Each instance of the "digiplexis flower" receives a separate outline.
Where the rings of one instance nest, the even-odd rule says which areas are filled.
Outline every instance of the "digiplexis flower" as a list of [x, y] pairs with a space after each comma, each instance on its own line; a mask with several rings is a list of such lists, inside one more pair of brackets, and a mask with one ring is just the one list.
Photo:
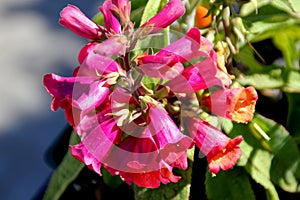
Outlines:
[[103, 38], [104, 36], [104, 27], [100, 26], [88, 18], [85, 14], [80, 11], [80, 9], [75, 6], [71, 5], [69, 5], [61, 11], [61, 16], [59, 22], [66, 27], [78, 35], [88, 39], [94, 40], [98, 40]]
[[238, 145], [243, 141], [241, 136], [231, 139], [225, 135], [220, 131], [214, 127], [203, 121], [199, 119], [190, 117], [185, 117], [184, 124], [188, 132], [194, 139], [195, 143], [199, 148], [202, 153], [207, 157], [210, 172], [217, 174], [220, 169], [227, 170], [233, 167], [241, 155], [241, 151]]
[[165, 28], [171, 24], [180, 17], [184, 14], [185, 10], [183, 3], [182, 4], [181, 0], [170, 0], [167, 4], [158, 14], [151, 18], [140, 27], [143, 28], [148, 28], [152, 31], [149, 32], [153, 33], [157, 32], [164, 28]]
[[239, 123], [246, 123], [250, 121], [253, 117], [255, 106], [258, 96], [256, 90], [252, 87], [248, 87], [246, 88], [242, 87], [238, 87], [238, 88], [219, 90], [211, 94], [210, 96], [204, 97], [199, 101], [203, 102], [201, 103], [211, 110], [211, 112], [215, 114], [229, 119]]
[[[170, 0], [161, 11], [141, 25], [137, 31], [133, 30], [133, 24], [130, 20], [130, 11], [131, 5], [128, 0], [106, 0], [100, 10], [104, 17], [104, 27], [97, 24], [90, 20], [76, 7], [69, 5], [61, 12], [60, 22], [75, 33], [90, 40], [81, 50], [78, 56], [79, 65], [71, 77], [63, 77], [53, 74], [44, 75], [44, 84], [47, 90], [53, 98], [51, 107], [53, 111], [61, 108], [65, 110], [67, 119], [81, 139], [80, 143], [70, 147], [72, 155], [100, 175], [103, 167], [113, 175], [118, 175], [128, 184], [133, 183], [141, 187], [156, 188], [162, 183], [178, 182], [182, 178], [173, 174], [173, 168], [187, 169], [187, 150], [196, 145], [208, 160], [210, 171], [216, 174], [220, 169], [227, 170], [234, 166], [241, 155], [239, 145], [242, 140], [242, 136], [232, 139], [223, 134], [220, 130], [199, 119], [199, 113], [203, 107], [208, 107], [212, 113], [240, 122], [248, 122], [252, 117], [257, 97], [254, 88], [229, 89], [232, 80], [221, 80], [218, 76], [220, 70], [217, 65], [217, 59], [213, 43], [201, 35], [199, 30], [195, 28], [190, 29], [183, 37], [156, 52], [149, 50], [142, 54], [132, 57], [131, 52], [137, 41], [161, 30], [171, 24], [185, 12], [183, 3], [179, 0]], [[144, 81], [153, 79], [154, 83]]]

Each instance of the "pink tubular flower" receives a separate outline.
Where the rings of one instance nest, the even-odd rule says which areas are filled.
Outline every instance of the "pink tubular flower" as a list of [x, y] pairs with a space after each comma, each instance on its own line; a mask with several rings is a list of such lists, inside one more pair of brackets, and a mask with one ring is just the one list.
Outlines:
[[164, 56], [156, 55], [142, 56], [138, 58], [139, 66], [143, 72], [144, 73], [151, 77], [161, 78], [172, 79], [179, 75], [183, 70], [184, 69], [183, 65], [179, 61], [178, 57], [173, 54], [169, 54], [167, 55], [162, 55]]
[[205, 59], [205, 60], [194, 65], [192, 65], [184, 69], [182, 73], [176, 77], [165, 84], [165, 85], [170, 87], [171, 91], [181, 93], [187, 93], [196, 92], [202, 89], [206, 89], [215, 85], [223, 86], [222, 82], [219, 79], [215, 77], [217, 71], [213, 62], [211, 58], [209, 57]]
[[104, 19], [104, 24], [106, 28], [109, 32], [113, 32], [113, 33], [117, 34], [121, 32], [121, 25], [117, 18], [113, 15], [112, 11], [114, 10], [114, 6], [111, 0], [108, 0], [104, 2], [103, 6], [99, 7], [99, 10], [103, 13]]
[[77, 7], [69, 5], [61, 11], [60, 23], [75, 33], [90, 40], [81, 50], [78, 56], [79, 67], [74, 70], [72, 77], [63, 77], [53, 74], [44, 75], [44, 84], [48, 92], [53, 98], [51, 106], [51, 110], [64, 109], [66, 117], [81, 140], [78, 144], [70, 146], [72, 155], [101, 176], [101, 166], [114, 176], [119, 175], [126, 183], [149, 188], [158, 188], [161, 184], [176, 183], [182, 178], [173, 174], [173, 168], [186, 170], [188, 166], [187, 150], [196, 145], [207, 158], [209, 165], [209, 171], [215, 174], [222, 170], [227, 170], [233, 167], [241, 156], [241, 151], [239, 147], [243, 137], [229, 138], [218, 129], [195, 117], [206, 107], [214, 114], [225, 117], [237, 122], [248, 122], [252, 118], [257, 97], [253, 87], [228, 89], [231, 83], [230, 76], [224, 76], [225, 71], [218, 68], [217, 56], [213, 48], [214, 44], [202, 36], [198, 28], [192, 28], [181, 38], [156, 53], [146, 51], [143, 55], [137, 55], [133, 53], [139, 41], [150, 35], [158, 32], [171, 24], [186, 12], [182, 0], [169, 0], [165, 7], [141, 26], [140, 30], [134, 31], [134, 23], [130, 21], [130, 14], [131, 4], [129, 0], [106, 0], [99, 9], [102, 13], [104, 18], [104, 27], [98, 25], [84, 15]]
[[140, 27], [143, 28], [150, 28], [152, 34], [159, 31], [164, 28], [165, 28], [171, 24], [180, 17], [184, 14], [185, 10], [184, 4], [180, 1], [182, 0], [170, 0], [167, 4], [158, 14], [151, 18]]
[[[201, 37], [200, 31], [193, 27], [185, 36], [159, 51], [156, 55], [144, 55], [137, 58], [139, 66], [143, 73], [151, 77], [161, 78], [169, 80], [165, 85], [170, 87], [171, 91], [179, 93], [189, 93], [198, 91], [202, 89], [206, 89], [212, 86], [217, 85], [223, 87], [223, 84], [220, 79], [216, 77], [218, 69], [214, 57], [211, 56], [213, 44], [203, 37]], [[194, 59], [198, 60], [196, 63], [184, 68], [183, 64]]]
[[233, 167], [241, 156], [241, 151], [239, 145], [243, 139], [241, 135], [233, 139], [229, 138], [220, 131], [214, 127], [203, 121], [197, 118], [185, 117], [184, 124], [192, 138], [194, 138], [195, 143], [203, 154], [206, 155], [209, 165], [209, 169], [211, 173], [217, 174], [220, 169], [227, 170]]
[[105, 163], [110, 163], [107, 168], [111, 174], [119, 174], [122, 179], [129, 184], [133, 182], [135, 184], [141, 187], [154, 188], [159, 187], [160, 183], [165, 184], [171, 182], [177, 182], [180, 178], [172, 173], [173, 166], [174, 167], [185, 169], [187, 168], [187, 162], [186, 149], [192, 147], [192, 140], [182, 134], [163, 108], [158, 104], [154, 104], [148, 101], [149, 110], [147, 126], [140, 133], [134, 132], [134, 136], [129, 135], [120, 143], [119, 148], [110, 154], [111, 161]]
[[[109, 90], [104, 81], [95, 81], [95, 79], [88, 77], [70, 77], [66, 78], [53, 74], [48, 74], [44, 76], [44, 84], [47, 90], [53, 97], [51, 109], [55, 111], [60, 107], [66, 111], [67, 118], [72, 125], [74, 125], [74, 117], [77, 117], [75, 111], [81, 112], [84, 111], [84, 113], [90, 112], [103, 102], [108, 94]], [[76, 88], [76, 92], [74, 92], [74, 88]]]
[[[111, 159], [110, 164], [106, 168], [111, 174], [115, 175], [119, 175], [125, 182], [129, 184], [133, 183], [141, 187], [154, 188], [158, 188], [161, 182], [165, 184], [171, 182], [176, 182], [181, 178], [173, 175], [172, 171], [172, 167], [163, 161], [159, 156], [159, 150], [156, 144], [149, 131], [145, 131], [141, 137], [137, 137], [129, 136], [124, 139], [120, 144], [119, 149], [111, 153]], [[120, 170], [112, 168], [114, 165], [118, 167]], [[113, 161], [115, 164], [112, 164]]]
[[255, 109], [255, 105], [258, 98], [257, 91], [251, 86], [246, 88], [242, 87], [236, 88], [231, 89], [219, 90], [211, 94], [210, 96], [200, 99], [203, 105], [204, 105], [210, 109], [212, 113], [229, 119], [239, 123], [246, 123], [250, 121], [253, 117]]
[[[86, 57], [80, 55], [80, 60], [83, 60], [81, 65], [74, 72], [74, 76], [66, 78], [53, 74], [48, 74], [44, 76], [44, 84], [47, 90], [53, 97], [52, 105], [51, 106], [52, 110], [56, 110], [60, 107], [66, 111], [66, 115], [69, 122], [74, 126], [74, 118], [71, 116], [80, 113], [80, 115], [74, 117], [81, 117], [98, 107], [107, 98], [111, 82], [114, 83], [122, 69], [115, 61], [108, 57], [101, 55], [101, 52], [106, 52], [104, 53], [111, 56], [117, 53], [114, 48], [106, 48], [111, 44], [115, 44], [116, 39], [112, 38], [100, 44], [95, 45], [90, 47], [97, 50], [87, 50], [86, 51], [90, 53], [83, 53]], [[95, 51], [99, 52], [99, 54], [94, 54]]]
[[205, 43], [208, 43], [206, 38], [202, 37], [200, 32], [199, 29], [195, 28], [191, 28], [183, 37], [169, 45], [160, 50], [157, 54], [159, 56], [163, 56], [171, 54], [173, 54], [179, 57], [181, 63], [184, 63], [193, 59], [197, 57], [206, 57], [208, 56], [210, 51], [212, 50], [213, 44], [208, 45]]
[[59, 22], [67, 28], [82, 37], [93, 40], [99, 40], [103, 39], [104, 29], [104, 28], [98, 25], [94, 22], [88, 18], [80, 11], [80, 9], [75, 6], [71, 5], [66, 6], [61, 12]]
[[72, 151], [72, 155], [79, 160], [83, 162], [93, 170], [99, 174], [100, 174], [100, 167], [104, 160], [109, 154], [113, 147], [119, 143], [123, 134], [123, 133], [118, 127], [115, 120], [111, 115], [111, 109], [109, 103], [106, 102], [98, 108], [100, 111], [97, 115], [93, 114], [84, 116], [84, 118], [77, 124], [73, 127], [81, 138], [81, 142], [79, 144], [70, 147]]

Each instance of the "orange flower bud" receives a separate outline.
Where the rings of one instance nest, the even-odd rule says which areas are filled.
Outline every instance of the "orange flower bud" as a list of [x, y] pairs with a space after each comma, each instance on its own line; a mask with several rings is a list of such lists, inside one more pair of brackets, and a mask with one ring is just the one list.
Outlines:
[[211, 24], [212, 20], [212, 15], [207, 13], [209, 12], [208, 8], [207, 8], [203, 6], [198, 6], [196, 7], [195, 22], [195, 26], [199, 28], [205, 28], [209, 26]]

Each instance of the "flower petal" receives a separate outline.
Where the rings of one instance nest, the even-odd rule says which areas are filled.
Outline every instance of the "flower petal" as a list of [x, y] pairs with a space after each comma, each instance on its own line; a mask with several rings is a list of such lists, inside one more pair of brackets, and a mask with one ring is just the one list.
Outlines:
[[124, 55], [124, 54], [126, 50], [126, 45], [124, 39], [122, 36], [118, 37], [117, 36], [108, 39], [101, 43], [96, 45], [94, 49], [94, 53], [104, 56], [110, 57], [118, 55]]
[[227, 89], [223, 90], [219, 90], [211, 94], [211, 95], [200, 100], [202, 104], [208, 107], [212, 113], [229, 119], [239, 123], [246, 123], [250, 121], [253, 117], [255, 109], [255, 105], [258, 98], [257, 91], [252, 87], [243, 88], [245, 87], [238, 87], [240, 88]]
[[104, 22], [105, 28], [110, 32], [114, 32], [112, 33], [117, 34], [121, 32], [121, 26], [117, 18], [113, 15], [112, 11], [114, 8], [112, 3], [111, 0], [108, 0], [104, 2], [103, 6], [99, 7], [99, 9], [103, 14], [104, 18]]
[[227, 170], [233, 167], [241, 156], [241, 151], [238, 145], [242, 142], [243, 138], [240, 136], [233, 139], [229, 138], [220, 131], [214, 127], [203, 121], [199, 119], [190, 117], [184, 117], [184, 126], [194, 140], [195, 144], [197, 145], [200, 150], [207, 158], [209, 165], [210, 172], [214, 173], [214, 174], [218, 173], [220, 169]]
[[[141, 187], [154, 188], [159, 187], [160, 183], [165, 184], [171, 182], [177, 182], [181, 177], [174, 176], [172, 172], [172, 167], [158, 158], [159, 152], [155, 142], [152, 137], [149, 130], [146, 128], [141, 137], [134, 137], [129, 135], [120, 143], [119, 148], [110, 154], [111, 162], [110, 160], [110, 165], [106, 165], [106, 169], [113, 175], [119, 175], [125, 182], [129, 184], [133, 183]], [[111, 165], [113, 161], [115, 164]]]
[[86, 148], [83, 143], [79, 143], [79, 144], [72, 146], [70, 146], [71, 153], [73, 157], [85, 164], [86, 166], [100, 175], [102, 175], [100, 170], [101, 166], [101, 162], [98, 161], [94, 156], [90, 154]]
[[215, 76], [217, 71], [216, 67], [214, 64], [213, 60], [209, 57], [203, 61], [185, 68], [181, 74], [175, 78], [166, 83], [165, 86], [169, 86], [172, 92], [185, 93], [189, 93], [198, 91], [202, 89], [206, 89], [212, 86], [216, 85], [223, 86], [222, 81]]
[[131, 3], [130, 1], [126, 0], [112, 0], [113, 4], [116, 5], [117, 11], [118, 15], [119, 14], [121, 21], [125, 24], [127, 24], [130, 20]]
[[143, 173], [136, 173], [120, 172], [120, 177], [128, 184], [134, 183], [136, 185], [140, 187], [153, 188], [153, 189], [159, 187], [161, 183], [166, 184], [170, 182], [176, 183], [182, 178], [178, 176], [176, 176], [172, 173], [172, 169], [173, 168], [169, 169], [171, 167], [164, 167], [159, 170]]
[[171, 24], [180, 17], [184, 14], [185, 10], [184, 4], [180, 1], [182, 0], [170, 0], [164, 8], [156, 15], [150, 19], [141, 26], [141, 28], [146, 28], [150, 27], [151, 29], [151, 33], [154, 33], [159, 31], [164, 28], [165, 28]]
[[201, 34], [198, 28], [192, 28], [187, 32], [185, 36], [169, 45], [165, 47], [157, 53], [158, 56], [162, 56], [172, 54], [177, 55], [182, 63], [186, 62], [196, 57], [203, 56], [207, 56], [207, 54], [200, 51], [200, 44]]
[[151, 77], [161, 78], [166, 79], [172, 79], [179, 75], [183, 70], [184, 69], [183, 65], [179, 62], [178, 57], [173, 54], [169, 54], [161, 56], [157, 55], [152, 55], [139, 57], [138, 60], [140, 69], [147, 75]]
[[60, 107], [65, 110], [70, 109], [70, 107], [81, 110], [85, 113], [87, 113], [94, 109], [98, 106], [104, 101], [108, 94], [109, 88], [104, 86], [105, 82], [101, 81], [95, 81], [95, 79], [88, 77], [70, 77], [66, 78], [53, 74], [48, 74], [44, 76], [44, 84], [47, 90], [53, 97], [52, 105], [51, 106], [52, 110], [56, 110]]
[[84, 15], [80, 10], [80, 9], [75, 6], [69, 4], [69, 5], [62, 10], [60, 14], [60, 17], [59, 22], [67, 28], [82, 37], [93, 40], [98, 40], [104, 37], [103, 34], [103, 27], [101, 27], [91, 20]]
[[148, 117], [149, 123], [148, 121], [148, 126], [152, 136], [154, 139], [160, 151], [160, 156], [164, 161], [170, 165], [179, 161], [180, 160], [184, 162], [180, 166], [187, 166], [187, 160], [184, 161], [180, 159], [182, 155], [186, 154], [186, 150], [192, 147], [192, 140], [188, 137], [181, 133], [181, 132], [165, 110], [160, 104], [154, 104], [148, 101], [149, 110]]
[[[121, 140], [123, 133], [117, 126], [113, 116], [109, 115], [111, 111], [109, 104], [105, 103], [98, 108], [100, 112], [95, 114], [85, 115], [82, 118], [79, 123], [74, 126], [75, 131], [81, 138], [81, 143], [73, 148], [73, 150], [78, 150], [73, 153], [76, 154], [78, 159], [83, 162], [87, 165], [90, 165], [92, 162], [97, 164], [99, 167], [100, 163], [105, 164], [105, 159], [109, 156], [111, 151]], [[92, 169], [97, 172], [94, 168]]]

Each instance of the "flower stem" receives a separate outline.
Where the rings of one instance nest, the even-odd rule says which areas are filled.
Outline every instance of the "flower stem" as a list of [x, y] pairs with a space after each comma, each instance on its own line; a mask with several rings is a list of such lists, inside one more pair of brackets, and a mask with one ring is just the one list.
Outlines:
[[195, 147], [194, 158], [194, 160], [192, 170], [192, 176], [190, 194], [190, 200], [194, 200], [203, 199], [203, 200], [207, 199], [206, 195], [205, 184], [205, 178], [207, 167], [208, 164], [206, 159], [204, 158], [199, 159], [199, 153], [200, 151], [198, 147]]

